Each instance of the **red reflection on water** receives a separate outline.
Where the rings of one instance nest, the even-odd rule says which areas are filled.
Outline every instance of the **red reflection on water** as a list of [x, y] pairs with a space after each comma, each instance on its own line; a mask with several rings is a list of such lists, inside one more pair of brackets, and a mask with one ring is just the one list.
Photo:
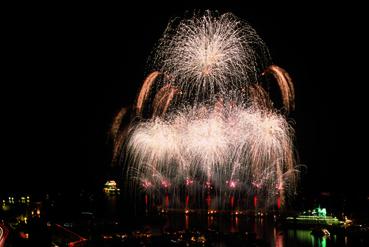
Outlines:
[[235, 232], [239, 232], [239, 220], [238, 216], [234, 216], [236, 217], [231, 217], [230, 232], [235, 233]]
[[281, 199], [279, 196], [277, 199], [277, 208], [280, 209], [281, 207]]
[[274, 246], [277, 247], [281, 247], [285, 246], [283, 244], [283, 235], [278, 233], [276, 228], [274, 226], [273, 232], [274, 242]]
[[208, 222], [208, 228], [211, 228], [213, 226], [214, 222], [214, 217], [212, 216], [208, 216], [208, 220], [207, 218]]
[[189, 215], [187, 214], [185, 214], [185, 229], [188, 230], [189, 228]]
[[186, 195], [186, 197], [185, 204], [187, 210], [189, 203], [189, 195]]

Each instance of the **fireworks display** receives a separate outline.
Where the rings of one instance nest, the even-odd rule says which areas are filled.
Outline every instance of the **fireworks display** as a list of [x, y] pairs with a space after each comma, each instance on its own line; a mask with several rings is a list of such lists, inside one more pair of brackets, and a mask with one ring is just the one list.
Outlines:
[[[212, 196], [220, 198], [232, 195], [256, 195], [267, 206], [282, 202], [287, 194], [295, 189], [296, 176], [293, 141], [293, 130], [282, 112], [287, 113], [294, 107], [294, 92], [291, 80], [287, 72], [272, 63], [267, 48], [262, 40], [248, 24], [229, 13], [218, 15], [206, 12], [201, 16], [195, 15], [188, 19], [172, 21], [169, 25], [154, 52], [150, 62], [152, 69], [144, 81], [138, 96], [134, 109], [130, 115], [125, 107], [117, 116], [113, 124], [112, 133], [115, 144], [114, 151], [114, 159], [124, 162], [126, 178], [132, 188], [141, 190], [154, 197], [160, 198], [163, 193], [179, 197], [186, 195], [186, 206], [190, 194], [194, 198]], [[280, 96], [283, 103], [283, 111], [275, 109], [262, 82], [268, 74], [280, 88]], [[122, 118], [130, 118], [129, 125], [122, 124]]]
[[160, 44], [156, 50], [156, 56], [153, 62], [154, 68], [168, 75], [168, 78], [162, 81], [161, 85], [169, 82], [181, 90], [186, 99], [191, 98], [198, 100], [203, 98], [207, 99], [213, 97], [217, 92], [228, 95], [230, 91], [237, 90], [246, 84], [257, 82], [258, 72], [258, 68], [265, 66], [269, 58], [268, 51], [262, 40], [251, 27], [231, 14], [224, 14], [218, 17], [215, 17], [208, 13], [203, 16], [183, 20], [178, 23], [172, 22], [168, 27], [161, 40]]

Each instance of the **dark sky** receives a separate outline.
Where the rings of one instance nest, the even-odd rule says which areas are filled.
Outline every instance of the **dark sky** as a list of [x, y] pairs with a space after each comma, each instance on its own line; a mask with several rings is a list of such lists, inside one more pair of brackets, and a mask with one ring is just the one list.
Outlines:
[[269, 47], [274, 62], [288, 71], [294, 80], [296, 89], [296, 110], [290, 116], [295, 121], [296, 144], [300, 157], [300, 162], [308, 167], [303, 176], [302, 189], [309, 191], [347, 191], [368, 192], [368, 179], [365, 171], [367, 163], [366, 138], [366, 128], [365, 85], [367, 81], [367, 43], [364, 37], [367, 28], [364, 24], [366, 16], [359, 6], [275, 6], [265, 5], [261, 7], [249, 6], [243, 1], [228, 1], [227, 3], [194, 5], [187, 2], [176, 6], [165, 4], [148, 5], [138, 2], [136, 7], [127, 5], [113, 6], [88, 5], [80, 6], [27, 6], [11, 8], [5, 24], [5, 42], [3, 46], [6, 78], [2, 80], [3, 142], [0, 176], [0, 192], [33, 190], [40, 191], [47, 189], [60, 190], [102, 182], [110, 172], [110, 147], [107, 133], [113, 116], [121, 107], [133, 102], [144, 76], [147, 57], [164, 30], [170, 18], [183, 15], [185, 10], [210, 8], [225, 12], [230, 11], [249, 22], [257, 31]]

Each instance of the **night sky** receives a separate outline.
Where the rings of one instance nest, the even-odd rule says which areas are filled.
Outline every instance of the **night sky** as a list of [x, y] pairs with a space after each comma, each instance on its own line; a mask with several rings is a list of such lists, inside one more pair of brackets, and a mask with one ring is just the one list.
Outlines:
[[249, 22], [253, 26], [269, 47], [274, 63], [286, 69], [294, 80], [296, 91], [296, 110], [290, 115], [296, 130], [296, 146], [300, 157], [298, 162], [308, 167], [303, 173], [301, 189], [308, 192], [325, 191], [368, 193], [369, 184], [365, 170], [367, 165], [367, 144], [366, 99], [368, 43], [364, 38], [367, 28], [364, 23], [365, 16], [360, 7], [334, 6], [275, 6], [265, 5], [261, 7], [249, 6], [241, 1], [230, 1], [226, 4], [199, 5], [181, 4], [174, 6], [163, 4], [149, 6], [139, 2], [137, 7], [88, 5], [82, 6], [25, 6], [8, 9], [3, 38], [6, 44], [2, 46], [5, 76], [2, 81], [2, 137], [2, 152], [0, 176], [0, 192], [19, 191], [60, 191], [87, 186], [93, 187], [100, 184], [118, 169], [111, 169], [111, 144], [107, 135], [113, 116], [122, 107], [132, 103], [145, 76], [147, 58], [171, 17], [183, 16], [185, 10], [202, 9], [218, 9], [221, 13], [230, 11]]

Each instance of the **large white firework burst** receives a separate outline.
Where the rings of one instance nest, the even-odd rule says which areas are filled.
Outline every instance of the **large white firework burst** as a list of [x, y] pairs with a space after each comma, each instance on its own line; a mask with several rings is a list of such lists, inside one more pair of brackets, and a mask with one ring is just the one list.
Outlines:
[[208, 97], [218, 92], [227, 94], [231, 90], [240, 89], [244, 84], [256, 82], [260, 69], [269, 63], [269, 56], [267, 48], [261, 39], [253, 29], [245, 22], [240, 20], [231, 13], [221, 15], [217, 15], [207, 12], [202, 16], [195, 16], [189, 19], [182, 20], [178, 22], [174, 21], [170, 23], [162, 38], [158, 47], [155, 52], [154, 62], [156, 70], [166, 73], [164, 83], [171, 82], [180, 89], [183, 94], [187, 96], [191, 95], [196, 98], [200, 98], [204, 95]]
[[246, 107], [242, 106], [224, 107], [220, 112], [208, 107], [183, 109], [166, 120], [156, 118], [131, 126], [131, 135], [127, 144], [127, 151], [131, 171], [139, 182], [144, 181], [156, 186], [166, 185], [170, 184], [174, 191], [185, 184], [186, 179], [201, 181], [203, 187], [209, 180], [215, 188], [216, 194], [225, 191], [235, 191], [226, 181], [237, 181], [239, 191], [257, 191], [269, 199], [284, 193], [283, 189], [284, 183], [289, 184], [294, 183], [294, 171], [293, 154], [292, 129], [283, 116], [268, 109], [261, 108], [256, 105]]

